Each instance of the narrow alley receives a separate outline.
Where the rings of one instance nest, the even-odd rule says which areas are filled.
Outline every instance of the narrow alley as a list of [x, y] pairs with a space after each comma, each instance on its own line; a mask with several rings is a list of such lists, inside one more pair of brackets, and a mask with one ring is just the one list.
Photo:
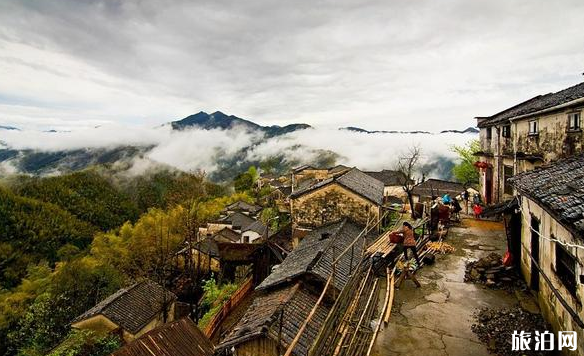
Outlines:
[[527, 310], [537, 311], [537, 306], [530, 295], [520, 291], [493, 290], [481, 285], [464, 282], [465, 266], [468, 261], [483, 257], [492, 252], [503, 254], [506, 242], [504, 229], [502, 223], [464, 219], [460, 226], [451, 228], [446, 241], [457, 249], [453, 254], [436, 255], [436, 264], [422, 268], [416, 275], [423, 287], [417, 289], [412, 281], [406, 280], [396, 292], [389, 324], [383, 327], [378, 336], [372, 354], [379, 356], [424, 355], [432, 356], [437, 355], [443, 356], [490, 355], [486, 347], [470, 329], [474, 321], [473, 315], [480, 307], [505, 308], [520, 305]]

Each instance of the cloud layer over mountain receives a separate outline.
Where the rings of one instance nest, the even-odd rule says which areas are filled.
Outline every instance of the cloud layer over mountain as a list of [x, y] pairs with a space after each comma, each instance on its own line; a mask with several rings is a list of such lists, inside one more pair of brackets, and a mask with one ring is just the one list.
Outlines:
[[232, 159], [236, 162], [257, 162], [273, 157], [279, 157], [288, 162], [303, 163], [316, 162], [323, 151], [331, 151], [338, 155], [337, 163], [372, 170], [394, 167], [398, 154], [405, 152], [413, 145], [418, 145], [423, 149], [424, 161], [434, 161], [437, 157], [456, 158], [449, 148], [453, 144], [461, 145], [477, 136], [472, 134], [447, 133], [441, 134], [387, 134], [379, 133], [371, 134], [342, 130], [321, 128], [301, 130], [275, 137], [267, 138], [260, 132], [251, 132], [237, 127], [226, 130], [214, 129], [210, 130], [192, 129], [177, 131], [172, 130], [169, 125], [150, 129], [135, 127], [113, 126], [105, 125], [97, 128], [81, 129], [70, 132], [43, 132], [27, 130], [5, 130], [0, 132], [0, 141], [5, 149], [53, 152], [110, 148], [129, 146], [147, 147], [144, 153], [133, 158], [137, 169], [143, 169], [151, 162], [163, 163], [184, 171], [201, 169], [211, 173], [219, 169], [218, 162]]

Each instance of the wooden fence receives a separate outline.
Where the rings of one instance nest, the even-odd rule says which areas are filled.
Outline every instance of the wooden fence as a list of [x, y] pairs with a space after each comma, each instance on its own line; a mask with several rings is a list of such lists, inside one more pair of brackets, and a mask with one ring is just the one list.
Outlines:
[[223, 321], [235, 307], [237, 307], [242, 300], [253, 290], [253, 277], [249, 276], [244, 282], [231, 296], [222, 306], [220, 310], [216, 313], [206, 326], [204, 332], [207, 337], [211, 338]]

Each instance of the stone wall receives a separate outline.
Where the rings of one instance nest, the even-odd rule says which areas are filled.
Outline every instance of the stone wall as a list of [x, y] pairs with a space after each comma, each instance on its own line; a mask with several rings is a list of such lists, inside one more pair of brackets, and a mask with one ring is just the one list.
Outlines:
[[[531, 241], [530, 218], [532, 214], [540, 221], [540, 234], [549, 237], [553, 236], [560, 241], [583, 245], [583, 238], [575, 239], [573, 235], [537, 204], [526, 197], [521, 197], [521, 205], [525, 216], [522, 221], [522, 244], [525, 248], [521, 252], [521, 270], [527, 282], [531, 282], [531, 259], [527, 252], [531, 250]], [[562, 331], [576, 331], [578, 335], [578, 350], [584, 350], [584, 330], [578, 327], [572, 320], [570, 315], [554, 295], [550, 287], [540, 274], [539, 281], [539, 291], [536, 296], [545, 319], [551, 324], [555, 332]], [[566, 289], [556, 273], [555, 243], [539, 237], [539, 264], [546, 276], [548, 276], [554, 286], [571, 307], [584, 321], [584, 312], [582, 308], [582, 302], [584, 295], [584, 286], [577, 281], [576, 298]], [[583, 273], [584, 253], [583, 249], [568, 248], [569, 252], [577, 259], [576, 268], [577, 279]], [[577, 351], [572, 354], [577, 355]]]
[[321, 188], [305, 194], [299, 197], [291, 199], [291, 214], [293, 226], [320, 226], [324, 224], [340, 220], [345, 217], [349, 217], [355, 222], [365, 225], [368, 220], [377, 221], [380, 216], [380, 207], [366, 199], [341, 186], [337, 183], [332, 183]]

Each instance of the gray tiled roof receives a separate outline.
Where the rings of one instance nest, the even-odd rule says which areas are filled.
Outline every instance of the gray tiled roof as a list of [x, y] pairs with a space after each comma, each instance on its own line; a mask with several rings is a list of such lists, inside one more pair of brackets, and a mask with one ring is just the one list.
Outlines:
[[342, 186], [366, 198], [379, 205], [383, 204], [383, 199], [384, 183], [372, 177], [356, 168], [353, 168], [338, 176], [327, 179], [312, 185], [303, 189], [298, 190], [291, 194], [292, 198], [300, 196], [334, 182], [336, 182]]
[[403, 172], [391, 170], [385, 170], [380, 171], [369, 171], [363, 172], [368, 175], [384, 183], [385, 186], [399, 186], [406, 182], [406, 178]]
[[584, 82], [557, 92], [537, 96], [487, 118], [479, 124], [479, 127], [484, 127], [502, 123], [515, 117], [533, 113], [559, 105], [581, 98], [584, 98]]
[[244, 201], [240, 200], [231, 204], [225, 208], [225, 211], [231, 211], [236, 210], [250, 212], [248, 213], [254, 214], [262, 210], [262, 207], [258, 205], [248, 203]]
[[214, 353], [214, 347], [212, 343], [194, 323], [189, 318], [184, 318], [173, 322], [168, 323], [145, 334], [114, 352], [111, 356], [150, 356], [154, 355], [161, 356], [212, 356]]
[[233, 242], [239, 242], [241, 239], [241, 235], [231, 229], [226, 227], [215, 233], [212, 236], [214, 240], [218, 240], [221, 237]]
[[145, 280], [129, 287], [121, 289], [115, 293], [111, 295], [83, 314], [74, 319], [73, 323], [88, 319], [97, 315], [102, 315], [126, 330], [134, 334], [138, 332], [156, 316], [163, 311], [165, 301], [167, 305], [177, 299], [176, 296], [158, 284], [150, 280]]
[[[231, 332], [217, 348], [224, 349], [259, 336], [267, 336], [275, 341], [279, 340], [280, 316], [282, 312], [282, 323], [281, 342], [284, 348], [291, 343], [316, 302], [318, 298], [300, 285], [296, 284], [258, 295], [244, 315]], [[324, 322], [330, 309], [325, 304], [320, 304], [310, 322], [305, 329], [293, 351], [293, 355], [306, 355]]]
[[462, 193], [466, 188], [462, 183], [448, 181], [436, 179], [428, 179], [421, 184], [415, 187], [412, 193], [415, 195], [418, 195], [422, 197], [431, 197], [434, 195], [441, 198], [444, 194], [449, 194], [453, 198]]
[[563, 225], [577, 235], [583, 236], [584, 232], [584, 155], [577, 156], [555, 162], [551, 164], [529, 171], [521, 173], [509, 179], [509, 180], [519, 192], [533, 200], [549, 212]]
[[244, 229], [242, 230], [243, 232], [248, 231], [253, 231], [261, 235], [263, 235], [266, 233], [266, 229], [267, 229], [266, 225], [261, 222], [260, 220], [256, 220], [256, 221], [249, 225]]
[[[326, 281], [332, 273], [332, 262], [359, 234], [364, 229], [347, 220], [326, 225], [311, 231], [301, 242], [286, 258], [257, 288], [259, 290], [273, 287], [293, 280], [303, 275], [308, 274]], [[335, 288], [341, 289], [347, 282], [351, 272], [351, 259], [355, 268], [360, 258], [363, 245], [369, 236], [361, 238], [355, 245], [355, 249], [344, 254], [337, 265], [334, 283]], [[323, 238], [323, 234], [328, 234], [328, 238]]]
[[221, 218], [216, 222], [220, 223], [227, 224], [231, 225], [234, 229], [242, 229], [242, 230], [246, 228], [250, 225], [256, 221], [252, 218], [239, 212], [234, 212], [222, 218]]

